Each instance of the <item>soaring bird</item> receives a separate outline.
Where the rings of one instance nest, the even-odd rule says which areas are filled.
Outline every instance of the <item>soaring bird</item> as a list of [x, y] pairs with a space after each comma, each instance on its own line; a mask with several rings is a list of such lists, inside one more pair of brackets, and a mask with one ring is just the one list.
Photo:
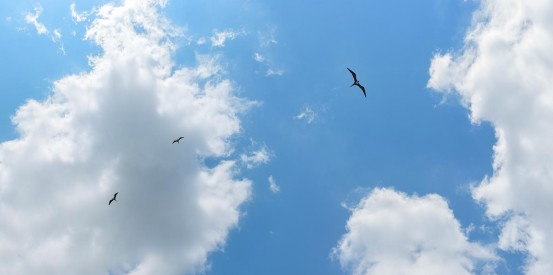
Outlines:
[[117, 201], [116, 198], [116, 197], [118, 193], [119, 192], [116, 192], [113, 197], [112, 200], [111, 198], [108, 204], [109, 206], [113, 201]]
[[180, 140], [184, 138], [183, 137], [179, 137], [179, 138], [173, 141], [172, 144], [177, 143], [179, 143]]
[[366, 95], [365, 88], [361, 85], [357, 79], [356, 74], [357, 73], [353, 72], [350, 68], [347, 68], [352, 75], [354, 80], [354, 82], [350, 87], [354, 86], [355, 85], [359, 87], [362, 91], [365, 97], [366, 97]]

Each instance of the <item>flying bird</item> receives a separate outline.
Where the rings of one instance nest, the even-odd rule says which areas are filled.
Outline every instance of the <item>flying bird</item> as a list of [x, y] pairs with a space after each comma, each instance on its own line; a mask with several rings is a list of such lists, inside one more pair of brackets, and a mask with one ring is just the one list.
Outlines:
[[177, 143], [179, 143], [180, 140], [184, 138], [183, 137], [179, 137], [179, 138], [173, 141], [172, 144]]
[[109, 206], [113, 201], [117, 201], [116, 198], [116, 197], [118, 193], [119, 192], [116, 192], [113, 197], [112, 200], [111, 198], [108, 204]]
[[357, 79], [356, 74], [357, 73], [353, 72], [350, 68], [347, 68], [352, 75], [354, 80], [354, 82], [350, 87], [354, 86], [355, 85], [359, 87], [362, 91], [365, 97], [366, 97], [366, 95], [365, 88], [361, 85]]

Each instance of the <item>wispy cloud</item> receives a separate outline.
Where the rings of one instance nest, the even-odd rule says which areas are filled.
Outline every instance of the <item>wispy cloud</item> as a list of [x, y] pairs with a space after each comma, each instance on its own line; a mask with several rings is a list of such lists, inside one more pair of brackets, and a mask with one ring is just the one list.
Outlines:
[[255, 61], [260, 62], [264, 62], [265, 60], [265, 58], [261, 53], [255, 52], [253, 57]]
[[38, 19], [43, 10], [42, 6], [40, 4], [36, 4], [34, 9], [34, 13], [35, 14], [31, 13], [26, 14], [24, 19], [26, 23], [31, 24], [35, 27], [36, 30], [39, 35], [45, 35], [49, 33], [48, 29], [46, 27], [43, 23], [39, 22]]
[[270, 58], [271, 54], [271, 47], [278, 44], [276, 37], [277, 27], [272, 27], [268, 30], [262, 31], [258, 31], [259, 47], [258, 51], [253, 54], [254, 60], [264, 65], [265, 75], [268, 76], [281, 76], [286, 72], [277, 64], [275, 64], [274, 59]]
[[264, 145], [262, 147], [254, 151], [249, 154], [241, 154], [240, 159], [245, 166], [249, 169], [252, 169], [257, 166], [261, 164], [265, 164], [269, 162], [271, 157], [267, 147], [268, 146]]
[[201, 38], [197, 39], [196, 43], [199, 45], [204, 45], [207, 41], [208, 40], [204, 37], [199, 37]]
[[272, 26], [267, 30], [263, 31], [259, 31], [258, 34], [259, 43], [261, 47], [269, 47], [269, 46], [278, 44], [278, 41], [276, 37], [277, 28], [276, 26]]
[[75, 3], [71, 3], [70, 7], [71, 15], [72, 19], [76, 22], [82, 22], [87, 20], [89, 15], [89, 12], [83, 11], [85, 12], [78, 13], [76, 10]]
[[266, 72], [266, 76], [282, 76], [284, 74], [284, 70], [283, 69], [273, 68], [268, 68]]
[[317, 116], [317, 113], [307, 106], [297, 115], [293, 117], [293, 119], [298, 120], [303, 120], [307, 123], [310, 124], [314, 122]]
[[245, 31], [236, 31], [229, 29], [228, 30], [220, 31], [214, 31], [214, 33], [210, 38], [211, 43], [213, 47], [224, 47], [227, 40], [233, 40], [238, 37], [246, 34]]
[[62, 40], [62, 35], [59, 29], [54, 29], [54, 31], [52, 33], [51, 38], [54, 43], [58, 44], [58, 48], [62, 54], [66, 54], [63, 41]]
[[280, 187], [276, 182], [276, 181], [272, 175], [268, 177], [269, 186], [270, 190], [274, 193], [279, 193], [280, 191]]
[[54, 29], [51, 33], [44, 24], [38, 21], [40, 15], [43, 11], [43, 7], [39, 4], [35, 4], [34, 13], [30, 13], [26, 14], [24, 19], [26, 23], [31, 24], [35, 27], [35, 29], [39, 35], [49, 35], [52, 41], [53, 42], [58, 45], [58, 48], [61, 53], [65, 55], [66, 54], [63, 41], [62, 40], [62, 35], [60, 29]]

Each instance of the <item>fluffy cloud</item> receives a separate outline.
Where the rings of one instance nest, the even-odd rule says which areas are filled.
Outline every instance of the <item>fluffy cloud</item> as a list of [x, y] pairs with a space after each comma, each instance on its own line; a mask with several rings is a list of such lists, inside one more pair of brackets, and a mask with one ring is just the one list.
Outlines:
[[48, 34], [48, 30], [43, 23], [38, 22], [38, 18], [42, 12], [43, 10], [42, 6], [39, 4], [37, 4], [34, 9], [34, 14], [30, 13], [26, 14], [24, 19], [26, 23], [32, 24], [35, 28], [37, 32], [39, 35]]
[[505, 219], [499, 241], [500, 248], [513, 251], [526, 251], [529, 257], [524, 271], [528, 274], [553, 274], [553, 222], [551, 218], [553, 194], [553, 128], [551, 124], [553, 120], [553, 8], [552, 1], [484, 0], [474, 16], [472, 25], [467, 32], [462, 52], [439, 54], [432, 59], [428, 86], [444, 93], [460, 93], [464, 105], [469, 109], [472, 122], [489, 121], [495, 129], [497, 140], [494, 150], [494, 173], [473, 188], [473, 197], [485, 205], [488, 217]]
[[478, 244], [469, 242], [462, 231], [459, 223], [454, 217], [445, 200], [437, 195], [428, 195], [423, 197], [411, 196], [388, 189], [374, 189], [352, 210], [352, 214], [347, 223], [347, 232], [334, 250], [334, 254], [338, 257], [342, 266], [355, 274], [471, 274], [481, 261], [495, 260], [496, 256], [489, 250]]
[[[158, 11], [165, 1], [126, 0], [121, 5], [107, 4], [99, 9], [85, 36], [103, 49], [101, 55], [90, 58], [91, 71], [64, 77], [54, 83], [52, 94], [43, 101], [30, 100], [18, 109], [12, 120], [19, 134], [19, 138], [0, 143], [0, 274], [170, 274], [180, 274], [200, 271], [206, 267], [207, 254], [223, 247], [229, 230], [238, 224], [241, 206], [251, 195], [251, 181], [237, 178], [237, 166], [233, 160], [222, 161], [211, 168], [203, 166], [201, 159], [205, 157], [227, 157], [232, 150], [229, 139], [240, 131], [239, 114], [247, 109], [251, 102], [233, 95], [233, 84], [225, 76], [215, 57], [198, 56], [197, 67], [176, 67], [172, 59], [175, 49], [170, 38], [179, 32]], [[108, 206], [108, 200], [118, 191], [118, 202]], [[170, 143], [177, 136], [184, 136], [179, 145]]]

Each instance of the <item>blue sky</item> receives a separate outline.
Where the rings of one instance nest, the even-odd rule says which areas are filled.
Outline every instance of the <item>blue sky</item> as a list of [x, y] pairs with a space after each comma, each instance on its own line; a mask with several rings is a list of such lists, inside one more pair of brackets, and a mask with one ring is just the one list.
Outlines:
[[[552, 93], [546, 82], [529, 87], [498, 78], [504, 65], [498, 50], [487, 50], [487, 35], [507, 25], [500, 20], [535, 23], [522, 31], [541, 30], [551, 37], [551, 28], [531, 3], [523, 15], [509, 16], [514, 9], [498, 9], [489, 1], [318, 1], [172, 1], [134, 6], [136, 1], [1, 1], [0, 8], [1, 63], [0, 154], [0, 205], [11, 218], [0, 224], [6, 238], [28, 243], [24, 248], [0, 251], [0, 255], [18, 254], [18, 264], [3, 270], [15, 274], [69, 270], [94, 274], [146, 274], [163, 265], [166, 274], [375, 274], [412, 269], [425, 275], [444, 269], [456, 274], [535, 274], [552, 269], [545, 263], [553, 253], [535, 247], [550, 241], [548, 226], [532, 201], [547, 201], [549, 190], [548, 158], [537, 153], [550, 133], [539, 130], [541, 126], [524, 128], [510, 114], [518, 109], [494, 92], [496, 88], [519, 99], [521, 110], [536, 109], [542, 119], [550, 113], [525, 91], [542, 91], [541, 100], [548, 103]], [[73, 267], [87, 256], [70, 254], [71, 246], [92, 253], [111, 249], [96, 237], [119, 239], [126, 230], [141, 231], [118, 243], [112, 260], [101, 256], [95, 268]], [[52, 213], [20, 223], [26, 216], [43, 215], [41, 211], [18, 210], [27, 199], [17, 199], [31, 188], [54, 194], [35, 200], [37, 208], [52, 209], [62, 214], [54, 227]], [[162, 205], [154, 209], [123, 207], [131, 193], [139, 197], [175, 195], [152, 203]], [[437, 263], [434, 270], [420, 262], [381, 255], [402, 255], [403, 244]], [[106, 211], [87, 210], [72, 221], [72, 209], [93, 209], [118, 190], [121, 200]], [[411, 234], [404, 230], [421, 228], [413, 243], [379, 245], [377, 241]], [[547, 79], [553, 69], [546, 63], [529, 63], [512, 74], [524, 74], [541, 64], [541, 79]], [[122, 31], [116, 30], [125, 15], [134, 20], [143, 16], [150, 19]], [[536, 186], [522, 196], [528, 203], [513, 203], [509, 194], [523, 190], [527, 181]], [[53, 266], [42, 263], [34, 257], [50, 252], [61, 257]], [[366, 99], [353, 83], [346, 67], [352, 68], [367, 91]], [[177, 136], [186, 135], [185, 144], [170, 147], [148, 143], [172, 141]], [[523, 59], [530, 58], [515, 45], [525, 45], [525, 34], [518, 43], [505, 45]], [[123, 17], [101, 14], [99, 8], [110, 3]], [[82, 199], [58, 203], [56, 194], [74, 193]], [[120, 208], [107, 222], [122, 224], [105, 227], [93, 224]], [[400, 220], [389, 224], [374, 222], [377, 213]], [[167, 212], [172, 202], [199, 203]], [[42, 33], [28, 18], [34, 14], [47, 31]], [[425, 237], [442, 234], [449, 235], [437, 244]], [[269, 176], [276, 182], [280, 191], [270, 190]], [[71, 5], [85, 19], [81, 21], [71, 13]], [[82, 181], [77, 179], [68, 169], [86, 175]], [[154, 220], [162, 225], [143, 232]], [[20, 227], [32, 237], [14, 234]], [[520, 150], [518, 138], [531, 145]], [[166, 257], [177, 250], [183, 258]], [[537, 121], [530, 114], [519, 121]], [[164, 180], [152, 185], [145, 179]], [[150, 28], [162, 31], [161, 39]], [[82, 233], [86, 241], [74, 241]], [[82, 113], [77, 106], [91, 107]], [[133, 221], [120, 221], [131, 214]], [[541, 187], [544, 195], [536, 200]], [[98, 63], [88, 61], [96, 55]], [[70, 255], [68, 263], [61, 256]]]

